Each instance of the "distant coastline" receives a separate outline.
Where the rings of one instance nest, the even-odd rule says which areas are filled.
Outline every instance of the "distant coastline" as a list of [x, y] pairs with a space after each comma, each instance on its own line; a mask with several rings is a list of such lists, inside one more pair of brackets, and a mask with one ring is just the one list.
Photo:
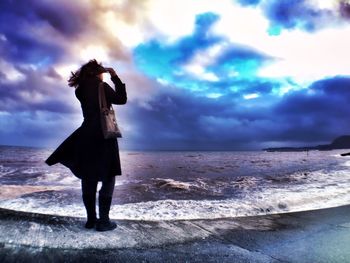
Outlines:
[[274, 152], [285, 152], [306, 151], [313, 150], [326, 151], [338, 149], [350, 149], [350, 135], [343, 135], [334, 139], [330, 144], [313, 146], [293, 147], [284, 147], [268, 148], [264, 148], [263, 151]]

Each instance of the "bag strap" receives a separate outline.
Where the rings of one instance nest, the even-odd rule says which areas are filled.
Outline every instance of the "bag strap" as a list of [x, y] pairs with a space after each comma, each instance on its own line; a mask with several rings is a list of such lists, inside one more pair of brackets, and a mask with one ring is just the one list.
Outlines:
[[104, 83], [102, 81], [99, 85], [99, 102], [100, 110], [107, 108], [107, 103], [105, 95], [104, 87]]

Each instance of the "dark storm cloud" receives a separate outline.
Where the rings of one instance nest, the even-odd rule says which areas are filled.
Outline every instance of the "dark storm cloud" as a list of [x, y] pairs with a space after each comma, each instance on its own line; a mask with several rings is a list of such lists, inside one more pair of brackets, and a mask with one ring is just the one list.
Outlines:
[[[281, 146], [295, 145], [312, 145], [327, 142], [340, 135], [350, 133], [350, 124], [348, 120], [350, 115], [350, 78], [342, 77], [329, 79], [321, 80], [312, 84], [309, 88], [297, 91], [292, 91], [278, 102], [272, 102], [267, 106], [258, 102], [272, 99], [265, 95], [258, 99], [243, 101], [236, 96], [229, 95], [214, 99], [199, 95], [187, 90], [180, 90], [169, 86], [165, 89], [160, 87], [158, 92], [143, 105], [140, 101], [132, 100], [124, 107], [117, 108], [117, 114], [121, 127], [128, 126], [132, 127], [124, 136], [128, 149], [173, 150], [235, 150], [258, 149], [271, 146], [269, 142], [277, 143]], [[34, 111], [31, 107], [29, 112], [23, 111], [10, 116], [3, 116], [1, 126], [7, 128], [3, 132], [3, 138], [7, 138], [6, 131], [21, 127], [23, 133], [22, 138], [42, 146], [51, 141], [51, 145], [55, 145], [69, 133], [62, 133], [61, 126], [68, 125], [72, 131], [75, 127], [71, 122], [67, 122], [67, 115], [60, 112]], [[46, 131], [51, 129], [55, 132], [57, 141], [53, 143], [52, 138]], [[41, 136], [44, 140], [34, 140], [35, 135]], [[7, 141], [15, 140], [10, 135]]]
[[300, 28], [309, 31], [313, 31], [317, 28], [322, 27], [327, 23], [334, 19], [332, 10], [320, 9], [318, 7], [311, 5], [310, 1], [304, 0], [272, 0], [265, 2], [264, 10], [267, 17], [269, 18], [271, 26], [281, 27], [289, 29], [296, 28]]
[[329, 140], [337, 136], [350, 133], [350, 124], [349, 120], [350, 112], [350, 77], [337, 77], [318, 81], [312, 84], [309, 88], [294, 92], [284, 97], [274, 109], [274, 114], [277, 122], [276, 127], [281, 133], [276, 136], [280, 139], [286, 139], [298, 141], [324, 141]]
[[341, 1], [340, 4], [340, 13], [342, 17], [348, 20], [350, 19], [350, 4], [349, 2]]
[[4, 37], [0, 44], [0, 48], [1, 56], [13, 62], [24, 63], [37, 63], [47, 65], [56, 61], [59, 57], [65, 53], [65, 43], [62, 42], [66, 38], [72, 38], [76, 36], [88, 22], [82, 8], [72, 3], [68, 5], [61, 2], [43, 1], [15, 1], [5, 0], [0, 2], [0, 34]]
[[74, 96], [74, 90], [66, 85], [59, 74], [53, 68], [43, 69], [36, 69], [25, 66], [14, 66], [21, 76], [18, 80], [9, 79], [6, 73], [0, 74], [0, 144], [11, 145], [50, 146], [56, 145], [67, 135], [69, 130], [73, 130], [79, 123], [73, 123], [76, 118], [75, 114], [80, 111], [79, 103]]
[[349, 2], [346, 0], [337, 1], [333, 7], [325, 8], [321, 8], [313, 2], [309, 0], [270, 0], [262, 2], [261, 7], [263, 8], [265, 15], [270, 20], [270, 25], [269, 34], [278, 35], [284, 29], [302, 29], [310, 32], [327, 27], [334, 26], [349, 22], [350, 6]]
[[252, 134], [253, 130], [249, 130], [249, 127], [260, 127], [260, 119], [266, 119], [266, 111], [259, 111], [256, 106], [254, 110], [240, 106], [236, 101], [229, 96], [213, 99], [202, 96], [194, 96], [194, 94], [188, 91], [169, 88], [167, 90], [160, 93], [148, 102], [148, 108], [138, 106], [137, 104], [129, 105], [130, 109], [127, 114], [127, 119], [135, 125], [134, 130], [130, 133], [129, 138], [133, 143], [132, 148], [147, 149], [210, 150], [222, 150], [251, 148], [256, 134]]
[[34, 0], [20, 1], [4, 0], [0, 2], [0, 12], [2, 20], [2, 26], [7, 28], [9, 27], [13, 29], [13, 25], [18, 25], [17, 30], [24, 26], [29, 22], [34, 24], [41, 25], [46, 23], [56, 30], [65, 35], [69, 36], [73, 36], [79, 33], [88, 23], [87, 10], [86, 8], [74, 1], [40, 1]]
[[217, 59], [217, 64], [224, 63], [224, 62], [238, 60], [236, 61], [247, 60], [265, 60], [270, 59], [272, 58], [267, 55], [261, 53], [261, 52], [257, 51], [250, 47], [242, 45], [235, 44], [231, 44], [229, 49], [226, 49]]
[[87, 14], [86, 10], [72, 1], [68, 4], [64, 5], [58, 1], [57, 2], [51, 1], [42, 2], [38, 1], [32, 1], [33, 11], [38, 20], [44, 21], [50, 24], [54, 28], [62, 34], [73, 38], [86, 27], [89, 23]]
[[77, 110], [73, 105], [69, 104], [67, 100], [69, 93], [74, 94], [73, 90], [62, 83], [61, 78], [53, 68], [49, 68], [48, 70], [38, 70], [17, 66], [16, 68], [22, 75], [21, 79], [14, 81], [8, 80], [4, 73], [0, 79], [0, 87], [1, 85], [0, 94], [1, 99], [0, 102], [0, 111], [16, 112], [27, 111], [35, 111], [39, 110], [43, 111], [65, 113], [71, 113]]
[[1, 57], [5, 58], [13, 63], [37, 63], [50, 64], [59, 58], [63, 52], [64, 49], [58, 45], [50, 43], [44, 43], [42, 40], [36, 39], [24, 32], [12, 32], [10, 33], [5, 33], [7, 40], [0, 43], [0, 53]]
[[320, 8], [316, 3], [309, 0], [267, 0], [263, 1], [259, 0], [237, 0], [237, 2], [243, 6], [258, 6], [262, 8], [266, 16], [270, 22], [270, 28], [269, 33], [279, 35], [282, 29], [293, 29], [297, 28], [309, 31], [314, 31], [321, 28], [336, 24], [345, 19], [349, 19], [350, 15], [350, 3], [346, 0], [340, 0], [331, 8]]
[[[128, 121], [133, 123], [134, 128], [127, 139], [133, 142], [131, 148], [139, 149], [216, 150], [214, 149], [227, 150], [256, 149], [270, 146], [269, 142], [278, 143], [282, 146], [295, 145], [310, 145], [327, 142], [340, 135], [350, 133], [350, 124], [348, 120], [350, 115], [350, 78], [337, 77], [316, 82], [307, 89], [291, 92], [276, 104], [267, 107], [253, 101], [253, 108], [250, 101], [244, 102], [237, 100], [232, 96], [225, 96], [214, 99], [201, 96], [193, 96], [193, 93], [169, 88], [160, 93], [148, 102], [149, 108], [142, 107], [132, 102], [126, 114]], [[269, 99], [265, 96], [262, 100]]]
[[232, 99], [236, 98], [235, 100], [241, 99], [245, 95], [255, 93], [266, 96], [269, 96], [274, 90], [279, 89], [283, 84], [277, 80], [272, 79], [256, 78], [253, 77], [241, 79], [232, 77], [234, 78], [221, 79], [215, 82], [211, 82], [207, 84], [209, 88], [208, 87], [207, 93], [213, 93], [217, 92], [224, 95], [231, 96]]
[[130, 58], [128, 51], [122, 43], [120, 39], [124, 37], [123, 35], [116, 36], [110, 32], [109, 27], [113, 25], [106, 20], [107, 11], [119, 19], [123, 20], [126, 24], [147, 23], [144, 12], [144, 1], [128, 1], [125, 3], [118, 2], [92, 1], [72, 1], [68, 0], [52, 1], [39, 1], [35, 0], [19, 1], [4, 0], [0, 2], [0, 56], [11, 63], [24, 64], [33, 64], [44, 67], [55, 63], [81, 59], [76, 51], [91, 45], [102, 46], [106, 51], [109, 57], [113, 59], [128, 61]]
[[72, 131], [77, 127], [77, 123], [72, 123], [72, 121], [67, 122], [67, 119], [72, 119], [71, 116], [67, 117], [67, 114], [48, 112], [36, 112], [25, 111], [19, 112], [1, 114], [0, 123], [0, 145], [22, 145], [42, 147], [51, 146], [56, 146]]
[[[213, 72], [222, 79], [228, 79], [228, 75], [233, 71], [238, 73], [240, 78], [245, 78], [249, 80], [255, 77], [258, 69], [262, 66], [275, 60], [272, 57], [262, 53], [248, 46], [241, 45], [235, 44], [231, 44], [229, 48], [227, 48], [217, 57], [215, 61], [208, 69]], [[237, 79], [237, 76], [234, 77]]]
[[279, 35], [283, 29], [300, 29], [312, 32], [325, 27], [332, 26], [348, 21], [350, 17], [350, 3], [346, 0], [342, 0], [336, 1], [332, 7], [322, 8], [314, 2], [310, 0], [267, 0], [263, 1], [259, 0], [235, 0], [243, 6], [259, 6], [263, 11], [270, 23], [269, 33], [273, 35]]
[[258, 79], [251, 79], [253, 80], [241, 81], [240, 83], [243, 88], [242, 89], [241, 93], [252, 93], [269, 94], [274, 88], [278, 88], [282, 85], [278, 82], [274, 82], [270, 80]]

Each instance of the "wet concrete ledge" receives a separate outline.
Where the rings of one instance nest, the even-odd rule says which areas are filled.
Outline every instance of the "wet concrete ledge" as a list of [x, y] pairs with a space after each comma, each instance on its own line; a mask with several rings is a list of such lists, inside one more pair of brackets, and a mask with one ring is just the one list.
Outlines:
[[118, 229], [108, 232], [98, 232], [84, 228], [84, 219], [13, 211], [0, 208], [0, 262], [155, 262], [350, 262], [350, 205], [335, 208], [293, 213], [224, 219], [206, 220], [160, 221], [159, 222], [118, 220]]

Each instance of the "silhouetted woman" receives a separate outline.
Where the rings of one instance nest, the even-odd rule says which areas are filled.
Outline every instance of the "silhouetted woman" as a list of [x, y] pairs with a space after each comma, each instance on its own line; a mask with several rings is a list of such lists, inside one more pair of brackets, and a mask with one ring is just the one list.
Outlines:
[[[125, 104], [127, 100], [125, 85], [119, 78], [115, 71], [111, 68], [105, 68], [99, 64], [96, 60], [91, 60], [74, 73], [73, 72], [68, 82], [69, 86], [75, 87], [75, 94], [80, 102], [84, 119], [82, 125], [69, 136], [50, 156], [45, 162], [49, 165], [60, 163], [68, 167], [74, 175], [81, 179], [82, 195], [87, 214], [87, 220], [85, 227], [90, 229], [96, 227], [96, 231], [108, 231], [116, 228], [116, 224], [109, 219], [109, 214], [115, 182], [115, 175], [121, 175], [121, 169], [118, 144], [117, 139], [104, 139], [101, 126], [98, 93], [99, 84], [103, 82], [108, 107], [112, 104]], [[96, 218], [96, 199], [97, 185], [100, 180], [103, 184], [99, 192], [99, 219]], [[102, 73], [109, 73], [114, 84], [115, 90], [103, 81]]]

